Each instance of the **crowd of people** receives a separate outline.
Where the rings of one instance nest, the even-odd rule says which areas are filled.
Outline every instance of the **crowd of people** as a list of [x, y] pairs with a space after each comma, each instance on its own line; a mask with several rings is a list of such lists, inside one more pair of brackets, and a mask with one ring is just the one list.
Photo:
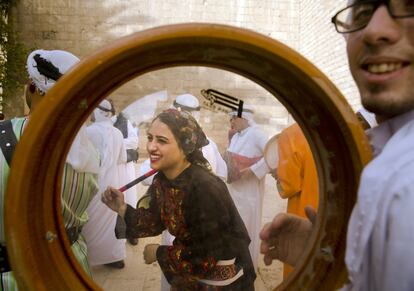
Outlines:
[[[87, 274], [91, 274], [90, 266], [105, 265], [109, 268], [125, 268], [126, 242], [137, 246], [139, 238], [162, 235], [161, 243], [145, 245], [143, 256], [146, 264], [158, 263], [163, 275], [162, 290], [254, 290], [260, 251], [266, 265], [277, 259], [285, 263], [285, 277], [295, 267], [313, 231], [319, 200], [318, 177], [311, 150], [298, 124], [291, 124], [278, 135], [278, 167], [271, 170], [265, 161], [264, 153], [268, 137], [254, 120], [254, 107], [245, 104], [241, 110], [229, 113], [229, 145], [221, 154], [215, 142], [205, 134], [200, 123], [200, 105], [197, 97], [187, 93], [177, 95], [171, 107], [163, 110], [152, 119], [146, 133], [148, 159], [141, 164], [141, 173], [154, 169], [158, 173], [145, 181], [148, 187], [143, 197], [138, 197], [136, 187], [123, 192], [118, 189], [135, 178], [137, 174], [139, 136], [131, 121], [121, 112], [117, 114], [112, 101], [104, 99], [94, 110], [89, 121], [82, 126], [72, 144], [64, 165], [61, 194], [63, 221], [72, 250]], [[345, 36], [350, 70], [359, 90], [363, 107], [357, 114], [372, 145], [374, 158], [365, 168], [361, 176], [357, 201], [348, 225], [345, 259], [349, 277], [343, 290], [414, 290], [414, 252], [412, 248], [414, 228], [409, 218], [414, 208], [414, 191], [410, 174], [414, 167], [414, 99], [412, 78], [414, 74], [414, 5], [407, 1], [350, 1], [348, 6], [340, 10], [332, 19], [337, 31]], [[34, 50], [27, 58], [28, 83], [25, 93], [27, 103], [32, 112], [59, 78], [80, 60], [67, 51]], [[0, 198], [3, 206], [9, 170], [14, 148], [30, 119], [29, 115], [0, 122], [2, 132], [0, 166], [1, 185]], [[264, 178], [268, 173], [275, 178], [279, 196], [288, 199], [287, 213], [279, 213], [262, 228], [262, 213], [264, 190]], [[4, 263], [1, 275], [1, 290], [18, 290], [10, 267]], [[6, 249], [2, 209], [0, 211], [0, 249]]]

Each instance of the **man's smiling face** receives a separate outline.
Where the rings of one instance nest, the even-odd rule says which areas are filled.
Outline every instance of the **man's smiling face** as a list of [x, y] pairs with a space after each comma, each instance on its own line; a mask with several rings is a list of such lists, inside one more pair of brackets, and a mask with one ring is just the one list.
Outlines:
[[366, 109], [379, 115], [388, 118], [404, 113], [414, 108], [414, 18], [391, 18], [385, 5], [380, 5], [374, 13], [370, 21], [366, 27], [358, 31], [346, 34], [348, 58], [351, 71], [359, 89], [362, 103]]

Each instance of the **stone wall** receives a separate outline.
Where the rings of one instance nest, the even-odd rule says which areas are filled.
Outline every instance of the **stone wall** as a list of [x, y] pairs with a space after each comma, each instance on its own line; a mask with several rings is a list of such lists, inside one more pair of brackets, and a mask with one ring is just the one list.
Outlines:
[[300, 34], [298, 50], [307, 58], [310, 60], [329, 77], [340, 90], [355, 110], [359, 108], [360, 104], [358, 92], [355, 84], [350, 74], [346, 57], [345, 40], [341, 34], [336, 33], [334, 26], [331, 22], [331, 19], [340, 8], [345, 7], [347, 1], [343, 0], [326, 0], [322, 1], [308, 0], [301, 0], [299, 5], [300, 21], [299, 28]]
[[[50, 49], [66, 49], [82, 58], [115, 39], [145, 29], [161, 25], [188, 22], [211, 22], [231, 25], [251, 29], [280, 41], [303, 54], [329, 77], [341, 90], [354, 107], [358, 107], [358, 98], [346, 64], [344, 42], [331, 25], [330, 18], [338, 7], [338, 1], [330, 0], [317, 1], [313, 0], [174, 0], [155, 1], [151, 0], [101, 0], [97, 1], [67, 0], [20, 0], [14, 12], [15, 23], [27, 47]], [[213, 88], [243, 99], [247, 103], [253, 105], [258, 112], [257, 121], [271, 135], [278, 132], [293, 121], [287, 112], [274, 97], [256, 84], [237, 75], [220, 70], [206, 68], [186, 67], [184, 68], [172, 68], [146, 74], [126, 84], [110, 95], [119, 110], [145, 95], [162, 90], [167, 90], [169, 99], [158, 104], [157, 110], [169, 107], [177, 94], [189, 92], [196, 96], [202, 101], [200, 89]], [[228, 126], [228, 116], [202, 110], [202, 124], [209, 136], [216, 140], [221, 150], [227, 146], [226, 133]]]

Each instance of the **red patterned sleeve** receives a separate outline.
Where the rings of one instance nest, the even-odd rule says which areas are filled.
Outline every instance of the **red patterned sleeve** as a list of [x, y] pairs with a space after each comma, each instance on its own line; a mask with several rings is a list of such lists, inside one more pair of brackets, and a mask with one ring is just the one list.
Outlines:
[[161, 221], [160, 216], [159, 209], [153, 196], [147, 195], [138, 202], [136, 209], [128, 205], [124, 218], [126, 225], [126, 238], [132, 238], [145, 237], [156, 236], [162, 233], [165, 228]]

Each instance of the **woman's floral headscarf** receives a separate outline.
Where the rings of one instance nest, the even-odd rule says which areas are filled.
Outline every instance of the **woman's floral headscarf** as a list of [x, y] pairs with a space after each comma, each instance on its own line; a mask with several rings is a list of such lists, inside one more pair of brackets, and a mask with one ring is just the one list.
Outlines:
[[179, 111], [175, 109], [167, 109], [158, 115], [154, 120], [158, 119], [169, 127], [187, 158], [190, 163], [195, 163], [205, 167], [210, 170], [211, 168], [207, 160], [202, 156], [201, 148], [208, 144], [209, 142], [206, 136], [197, 122], [192, 115], [184, 111]]

